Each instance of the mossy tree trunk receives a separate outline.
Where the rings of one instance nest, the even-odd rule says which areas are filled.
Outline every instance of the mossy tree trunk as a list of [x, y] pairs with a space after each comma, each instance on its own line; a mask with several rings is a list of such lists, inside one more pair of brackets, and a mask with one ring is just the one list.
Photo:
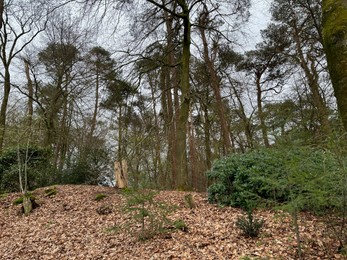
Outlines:
[[332, 83], [333, 86], [338, 108], [345, 130], [347, 132], [347, 0], [323, 0], [323, 6], [322, 10], [323, 22], [322, 26], [323, 30], [323, 35], [324, 47], [327, 58], [328, 66]]
[[32, 211], [33, 207], [32, 202], [30, 196], [28, 196], [24, 195], [23, 200], [23, 211], [25, 215], [27, 215]]
[[178, 189], [183, 190], [189, 189], [188, 176], [187, 145], [187, 124], [189, 115], [190, 107], [190, 84], [189, 77], [190, 55], [191, 33], [190, 12], [186, 1], [181, 0], [177, 2], [182, 9], [181, 17], [183, 21], [184, 32], [183, 37], [182, 55], [181, 66], [181, 80], [180, 84], [181, 94], [181, 103], [180, 108], [179, 119], [177, 123], [177, 152], [178, 156], [177, 165], [178, 174], [176, 184]]

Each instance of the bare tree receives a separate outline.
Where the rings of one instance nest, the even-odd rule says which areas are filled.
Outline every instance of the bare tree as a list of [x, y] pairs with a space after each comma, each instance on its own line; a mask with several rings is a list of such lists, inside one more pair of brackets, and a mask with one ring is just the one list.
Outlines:
[[11, 0], [6, 3], [3, 12], [3, 23], [0, 32], [0, 57], [3, 67], [2, 76], [4, 80], [3, 94], [0, 111], [0, 153], [2, 152], [3, 148], [6, 123], [6, 114], [11, 88], [12, 81], [11, 80], [11, 65], [15, 57], [17, 57], [37, 36], [41, 32], [45, 29], [48, 16], [45, 2], [39, 3], [36, 0], [32, 8], [27, 1]]

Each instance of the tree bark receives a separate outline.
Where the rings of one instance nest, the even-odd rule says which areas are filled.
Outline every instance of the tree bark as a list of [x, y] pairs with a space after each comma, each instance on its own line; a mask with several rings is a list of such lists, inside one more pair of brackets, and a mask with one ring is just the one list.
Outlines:
[[189, 8], [185, 0], [178, 0], [178, 3], [182, 9], [183, 25], [184, 30], [183, 37], [182, 57], [181, 64], [181, 80], [180, 84], [181, 96], [181, 101], [179, 115], [179, 119], [177, 125], [177, 152], [178, 156], [177, 167], [178, 173], [177, 180], [177, 184], [176, 188], [180, 190], [186, 190], [189, 188], [188, 177], [187, 147], [187, 124], [189, 115], [190, 107], [190, 87], [189, 76], [190, 60], [191, 28]]
[[6, 125], [6, 118], [8, 102], [10, 93], [11, 87], [10, 77], [9, 66], [5, 66], [4, 88], [4, 90], [1, 107], [0, 112], [0, 154], [1, 154], [3, 150], [4, 140]]
[[91, 122], [90, 137], [93, 137], [94, 132], [96, 127], [97, 117], [99, 105], [99, 88], [100, 80], [99, 69], [97, 69], [96, 75], [95, 92], [95, 101], [93, 114]]
[[[173, 16], [165, 11], [164, 15], [166, 23], [167, 37], [167, 62], [169, 66], [173, 66], [171, 68], [165, 67], [165, 82], [163, 92], [164, 90], [163, 98], [164, 96], [163, 104], [166, 105], [166, 121], [167, 131], [168, 147], [167, 160], [169, 163], [168, 167], [171, 174], [171, 181], [172, 187], [176, 187], [177, 175], [177, 171], [176, 167], [178, 158], [177, 153], [176, 141], [177, 139], [177, 130], [176, 126], [178, 119], [179, 107], [179, 103], [177, 87], [178, 83], [177, 76], [177, 70], [174, 64], [176, 63], [175, 56], [174, 36], [175, 34], [173, 27]], [[175, 10], [175, 6], [173, 6], [173, 10]]]
[[28, 94], [27, 110], [28, 122], [27, 121], [29, 129], [31, 129], [32, 125], [33, 111], [33, 92], [34, 94], [33, 87], [33, 83], [30, 76], [30, 72], [29, 65], [30, 65], [28, 60], [24, 60], [25, 68], [25, 72], [27, 80]]
[[0, 29], [2, 28], [3, 24], [3, 20], [4, 6], [4, 0], [0, 0]]
[[347, 0], [323, 0], [322, 17], [323, 15], [323, 35], [324, 47], [327, 58], [328, 66], [332, 83], [333, 86], [339, 112], [345, 131], [347, 131], [347, 18]]

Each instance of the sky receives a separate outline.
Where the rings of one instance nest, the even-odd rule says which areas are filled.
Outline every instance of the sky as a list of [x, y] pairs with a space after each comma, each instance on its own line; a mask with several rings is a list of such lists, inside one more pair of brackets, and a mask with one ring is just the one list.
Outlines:
[[241, 50], [244, 51], [254, 48], [255, 44], [261, 41], [260, 30], [265, 29], [267, 25], [270, 21], [271, 17], [269, 10], [272, 0], [252, 0], [252, 6], [250, 11], [251, 15], [248, 23], [245, 28], [246, 35], [241, 44]]

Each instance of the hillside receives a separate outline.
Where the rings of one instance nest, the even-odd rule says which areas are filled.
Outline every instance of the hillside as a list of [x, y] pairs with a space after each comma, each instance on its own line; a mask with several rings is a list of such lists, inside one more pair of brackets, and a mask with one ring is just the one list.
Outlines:
[[[196, 207], [192, 209], [185, 206], [184, 196], [188, 193], [172, 191], [163, 191], [155, 198], [178, 206], [177, 210], [169, 216], [173, 219], [182, 219], [188, 226], [188, 232], [177, 230], [167, 235], [159, 235], [147, 241], [138, 241], [135, 235], [129, 230], [122, 230], [118, 232], [110, 232], [112, 227], [126, 223], [130, 217], [122, 211], [125, 200], [115, 189], [107, 187], [65, 185], [67, 186], [56, 186], [57, 194], [51, 197], [45, 196], [44, 188], [36, 190], [34, 194], [40, 206], [27, 216], [20, 214], [20, 207], [12, 204], [19, 194], [10, 194], [0, 199], [0, 259], [21, 259], [129, 259], [249, 259], [281, 259], [295, 259], [296, 244], [294, 231], [290, 220], [284, 213], [265, 211], [256, 212], [256, 216], [265, 220], [265, 225], [258, 239], [244, 238], [235, 224], [237, 217], [242, 215], [242, 210], [218, 206], [208, 204], [206, 194], [192, 193], [196, 203]], [[301, 226], [303, 249], [306, 259], [344, 259], [341, 255], [335, 254], [337, 245], [333, 243], [323, 225], [314, 217], [307, 214], [301, 214]], [[108, 214], [98, 214], [99, 209], [104, 206], [112, 208], [112, 212]], [[97, 202], [95, 196], [102, 193], [108, 196]]]

